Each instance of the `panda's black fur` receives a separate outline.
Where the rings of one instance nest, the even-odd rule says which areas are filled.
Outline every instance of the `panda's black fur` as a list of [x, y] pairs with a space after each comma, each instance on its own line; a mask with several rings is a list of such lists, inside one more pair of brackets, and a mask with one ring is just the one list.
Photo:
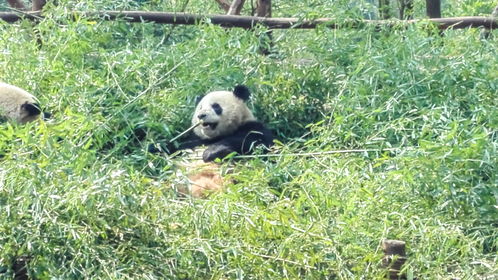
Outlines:
[[196, 124], [201, 120], [202, 124], [198, 126], [186, 137], [174, 145], [169, 145], [166, 152], [171, 153], [179, 150], [190, 149], [194, 149], [201, 146], [206, 146], [202, 157], [205, 162], [213, 161], [217, 158], [221, 159], [234, 152], [242, 155], [252, 153], [255, 147], [263, 145], [267, 148], [273, 144], [273, 136], [271, 131], [261, 122], [255, 119], [245, 102], [250, 98], [250, 91], [246, 86], [238, 85], [231, 91], [220, 91], [210, 92], [198, 100], [197, 106], [192, 118], [192, 124]]
[[203, 159], [205, 162], [212, 161], [218, 158], [222, 159], [233, 152], [243, 155], [244, 154], [250, 154], [256, 146], [263, 145], [268, 148], [272, 145], [273, 141], [272, 133], [262, 123], [255, 121], [250, 121], [240, 126], [235, 132], [230, 135], [217, 137], [212, 139], [203, 139], [195, 134], [191, 134], [188, 138], [181, 142], [178, 147], [173, 149], [171, 152], [175, 152], [176, 150], [193, 149], [197, 147], [205, 145], [207, 147], [203, 154]]

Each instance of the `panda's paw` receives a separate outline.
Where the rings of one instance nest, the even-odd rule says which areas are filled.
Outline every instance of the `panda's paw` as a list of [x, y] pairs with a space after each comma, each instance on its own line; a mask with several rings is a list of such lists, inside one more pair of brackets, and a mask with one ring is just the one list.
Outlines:
[[223, 145], [210, 145], [203, 153], [203, 161], [206, 162], [214, 161], [216, 158], [222, 159], [233, 152], [234, 152], [234, 150], [227, 146]]

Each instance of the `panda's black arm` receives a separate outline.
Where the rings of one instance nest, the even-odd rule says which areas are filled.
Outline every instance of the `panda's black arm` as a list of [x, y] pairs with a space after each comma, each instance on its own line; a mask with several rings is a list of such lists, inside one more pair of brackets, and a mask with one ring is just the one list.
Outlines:
[[162, 151], [168, 154], [171, 154], [175, 152], [180, 150], [191, 149], [207, 144], [206, 140], [202, 139], [194, 134], [190, 134], [190, 135], [183, 139], [179, 142], [172, 143], [168, 142], [159, 144], [159, 146], [153, 145], [151, 144], [148, 149], [150, 153], [157, 153]]
[[239, 154], [250, 154], [256, 146], [263, 145], [269, 148], [273, 143], [273, 137], [271, 131], [265, 127], [262, 123], [256, 122], [249, 122], [238, 129], [235, 133], [230, 136], [225, 137], [209, 145], [203, 154], [203, 159], [205, 162], [212, 161], [217, 158], [223, 158], [232, 152], [236, 152]]
[[188, 136], [188, 137], [182, 140], [177, 146], [175, 151], [189, 149], [193, 149], [199, 146], [201, 146], [209, 143], [205, 140], [192, 133]]

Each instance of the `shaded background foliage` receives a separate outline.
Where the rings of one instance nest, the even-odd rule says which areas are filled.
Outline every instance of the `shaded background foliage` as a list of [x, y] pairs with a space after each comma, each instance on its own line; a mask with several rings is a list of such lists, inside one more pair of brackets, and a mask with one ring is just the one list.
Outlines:
[[[407, 240], [410, 254], [405, 272], [423, 279], [478, 278], [497, 277], [497, 225], [498, 62], [496, 37], [481, 39], [478, 30], [447, 31], [440, 37], [421, 24], [404, 29], [375, 30], [280, 30], [273, 33], [272, 53], [265, 57], [258, 53], [264, 28], [247, 31], [203, 24], [196, 26], [165, 26], [148, 23], [135, 24], [81, 18], [69, 21], [71, 10], [137, 9], [220, 13], [215, 1], [58, 1], [58, 6], [48, 4], [45, 19], [39, 22], [0, 23], [0, 79], [32, 91], [54, 116], [52, 120], [25, 125], [1, 124], [0, 138], [0, 276], [12, 277], [11, 264], [20, 256], [30, 256], [29, 273], [38, 278], [147, 278], [212, 279], [229, 278], [251, 279], [382, 278], [386, 272], [378, 267], [381, 257], [378, 244], [383, 237]], [[250, 104], [256, 115], [273, 129], [280, 143], [275, 149], [282, 157], [237, 162], [234, 177], [238, 183], [208, 200], [180, 200], [171, 188], [177, 170], [170, 159], [145, 153], [148, 143], [166, 141], [188, 127], [196, 96], [212, 90], [232, 88], [235, 84], [244, 83], [254, 92]], [[281, 1], [274, 4], [273, 16], [360, 18], [376, 11], [371, 3], [360, 1]], [[486, 1], [443, 1], [443, 16], [481, 15], [490, 13], [493, 4]], [[323, 152], [338, 149], [401, 147], [397, 151], [303, 157], [291, 156], [297, 152]], [[416, 17], [423, 16], [423, 1], [415, 1]], [[147, 132], [143, 139], [137, 129]]]

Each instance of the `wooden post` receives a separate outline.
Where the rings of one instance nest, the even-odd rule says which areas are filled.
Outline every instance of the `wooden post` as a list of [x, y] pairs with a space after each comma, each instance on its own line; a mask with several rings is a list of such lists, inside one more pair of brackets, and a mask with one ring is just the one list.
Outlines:
[[413, 10], [414, 12], [413, 0], [400, 0], [400, 19], [404, 20], [408, 20], [413, 19]]
[[11, 7], [17, 9], [21, 10], [25, 10], [25, 7], [21, 0], [7, 0], [7, 1]]
[[441, 18], [441, 0], [426, 0], [426, 12], [428, 17], [431, 18]]
[[389, 19], [390, 17], [390, 1], [388, 0], [379, 0], [379, 14], [380, 18], [385, 19]]
[[[488, 39], [491, 37], [492, 33], [492, 29], [491, 28], [487, 28], [481, 32], [481, 38]], [[491, 18], [494, 18], [497, 22], [498, 20], [498, 6], [496, 6], [491, 14]]]
[[46, 0], [33, 0], [32, 3], [32, 11], [41, 11], [43, 7], [46, 3]]
[[221, 8], [225, 10], [225, 12], [228, 12], [230, 8], [230, 3], [226, 0], [215, 0], [218, 4], [220, 7]]
[[233, 0], [232, 4], [231, 4], [227, 13], [227, 15], [240, 15], [242, 7], [243, 7], [245, 0]]
[[397, 240], [383, 240], [382, 244], [382, 248], [384, 252], [385, 256], [383, 257], [382, 262], [383, 267], [388, 269], [387, 279], [406, 279], [405, 275], [400, 275], [400, 273], [402, 266], [406, 261], [405, 242]]
[[12, 267], [14, 271], [14, 280], [29, 280], [27, 268], [28, 262], [29, 262], [31, 258], [27, 256], [21, 256], [16, 259]]
[[257, 16], [262, 17], [271, 17], [271, 0], [258, 0], [257, 9], [256, 7], [257, 12]]
[[[270, 30], [260, 36], [260, 41], [259, 52], [264, 55], [268, 55], [271, 53], [271, 49], [273, 45], [272, 35], [272, 31]], [[263, 17], [267, 18], [271, 17], [271, 0], [258, 0], [256, 10], [256, 15], [259, 17]]]

